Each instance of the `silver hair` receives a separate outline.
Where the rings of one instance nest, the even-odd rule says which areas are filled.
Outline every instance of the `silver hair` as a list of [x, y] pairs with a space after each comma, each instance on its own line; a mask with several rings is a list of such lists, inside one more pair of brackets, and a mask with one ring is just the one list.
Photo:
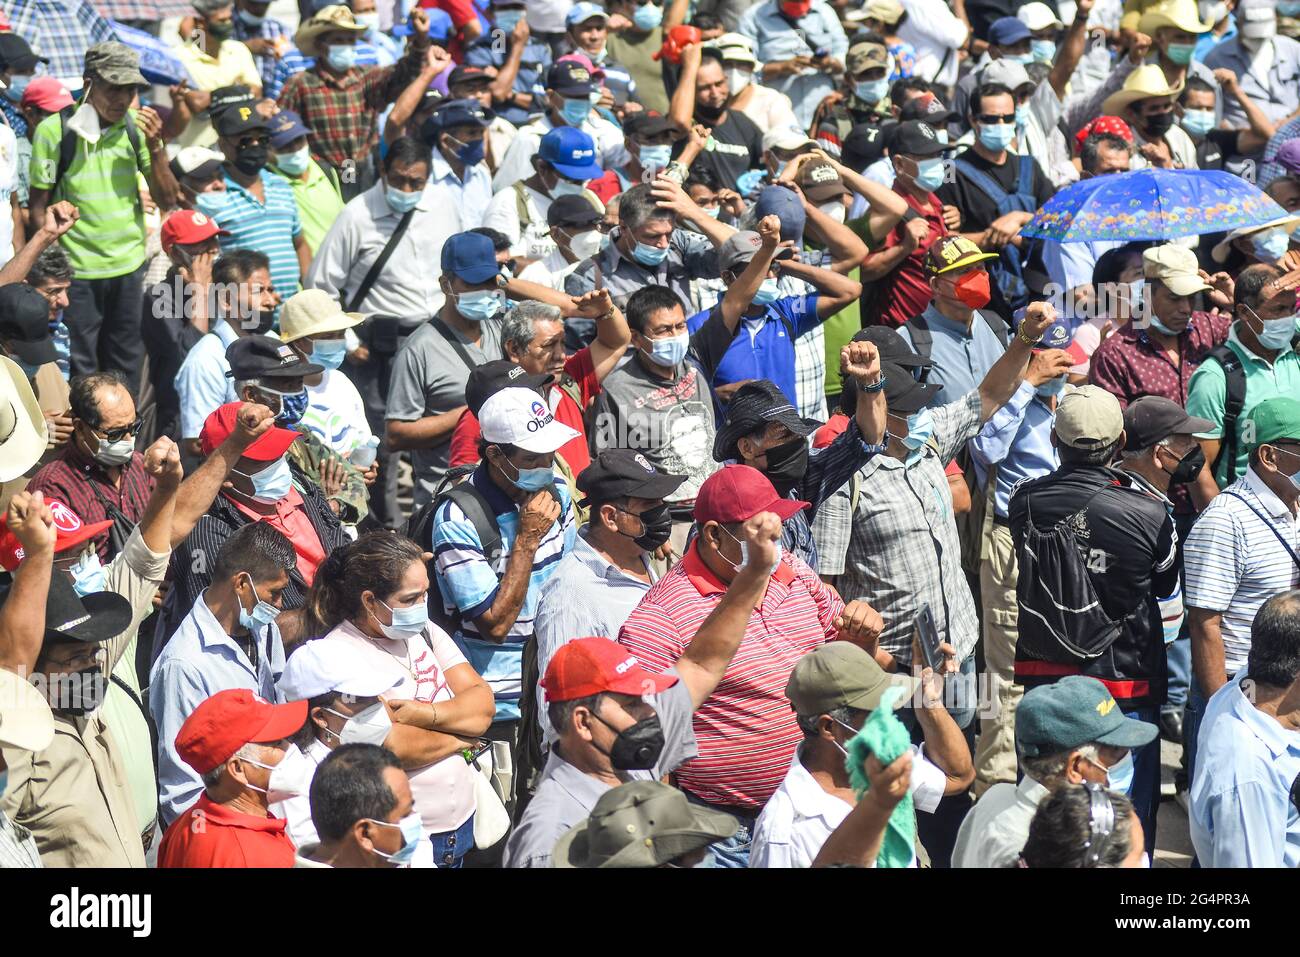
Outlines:
[[828, 716], [837, 721], [847, 725], [851, 724], [852, 712], [848, 706], [841, 706], [816, 715], [796, 715], [797, 724], [806, 738], [814, 738], [820, 735], [819, 721], [823, 714]]
[[215, 788], [221, 781], [227, 765], [230, 760], [237, 758], [257, 761], [261, 761], [265, 745], [251, 742], [243, 745], [228, 759], [201, 776], [202, 782], [205, 788]]
[[1050, 789], [1063, 779], [1068, 760], [1073, 754], [1077, 754], [1086, 760], [1093, 762], [1099, 762], [1098, 746], [1094, 743], [1090, 743], [1063, 752], [1033, 757], [1020, 755], [1020, 762], [1024, 773], [1039, 783]]
[[1155, 448], [1162, 447], [1168, 449], [1170, 446], [1169, 438], [1167, 437], [1158, 442], [1140, 449], [1132, 450], [1121, 450], [1119, 454], [1120, 459], [1125, 462], [1147, 458]]
[[512, 307], [505, 315], [501, 334], [503, 349], [507, 358], [512, 350], [516, 355], [526, 352], [535, 335], [535, 323], [539, 321], [563, 321], [563, 315], [560, 309], [554, 305], [532, 300], [525, 300]]

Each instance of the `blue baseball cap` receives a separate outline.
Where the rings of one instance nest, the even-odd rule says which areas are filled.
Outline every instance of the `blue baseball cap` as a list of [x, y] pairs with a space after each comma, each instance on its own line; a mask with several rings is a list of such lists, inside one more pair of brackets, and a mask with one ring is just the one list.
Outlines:
[[769, 185], [761, 191], [754, 207], [753, 215], [755, 224], [768, 215], [777, 215], [781, 223], [781, 239], [801, 242], [806, 220], [802, 202], [792, 190], [780, 185]]
[[565, 17], [566, 26], [573, 26], [593, 18], [597, 18], [608, 21], [609, 15], [606, 10], [597, 4], [584, 1], [575, 3]]
[[[1048, 326], [1036, 348], [1040, 350], [1057, 349], [1068, 349], [1073, 343], [1073, 331], [1068, 322], [1062, 319], [1058, 319]], [[1026, 307], [1020, 307], [1013, 312], [1012, 321], [1013, 328], [1018, 328], [1026, 313]]]
[[605, 172], [597, 163], [594, 141], [590, 135], [579, 129], [565, 126], [552, 129], [543, 136], [538, 149], [537, 156], [548, 163], [565, 178], [573, 180], [588, 180], [598, 178]]
[[425, 130], [438, 132], [457, 127], [469, 127], [486, 128], [491, 122], [495, 115], [492, 111], [484, 108], [477, 100], [465, 99], [452, 99], [439, 102], [426, 122]]
[[988, 30], [988, 42], [993, 45], [1002, 46], [1011, 46], [1023, 41], [1031, 39], [1031, 32], [1027, 26], [1015, 16], [1006, 16], [993, 21]]
[[311, 134], [312, 130], [305, 126], [299, 114], [291, 110], [280, 110], [271, 118], [270, 123], [271, 146], [273, 150], [278, 150], [297, 139]]
[[441, 267], [443, 272], [453, 274], [465, 282], [473, 284], [486, 283], [498, 275], [500, 271], [492, 241], [481, 233], [463, 232], [451, 236], [444, 244], [441, 255]]

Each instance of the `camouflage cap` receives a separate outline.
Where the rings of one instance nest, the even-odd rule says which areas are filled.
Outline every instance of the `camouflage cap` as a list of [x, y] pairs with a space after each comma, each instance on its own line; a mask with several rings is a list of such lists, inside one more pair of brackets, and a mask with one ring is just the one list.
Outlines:
[[849, 74], [856, 75], [874, 67], [887, 67], [889, 63], [889, 56], [887, 48], [882, 44], [866, 41], [854, 44], [848, 51], [846, 59], [846, 69]]
[[147, 85], [147, 81], [140, 70], [139, 54], [121, 42], [105, 41], [92, 46], [87, 50], [84, 61], [84, 72], [86, 76], [109, 84], [121, 86], [131, 85], [138, 86]]

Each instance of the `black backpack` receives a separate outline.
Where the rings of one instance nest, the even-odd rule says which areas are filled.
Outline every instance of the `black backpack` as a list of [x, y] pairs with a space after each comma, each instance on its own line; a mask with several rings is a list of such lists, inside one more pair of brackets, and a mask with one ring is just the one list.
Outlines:
[[[80, 138], [76, 132], [68, 128], [68, 124], [78, 105], [77, 104], [63, 108], [59, 113], [62, 130], [59, 147], [59, 156], [57, 168], [50, 191], [51, 195], [70, 167], [75, 157], [77, 143]], [[129, 110], [125, 116], [125, 127], [133, 158], [137, 158], [140, 150], [141, 140], [139, 131]]]
[[[931, 356], [933, 337], [923, 313], [913, 318], [904, 324], [910, 335], [913, 352], [927, 359]], [[987, 310], [975, 310], [976, 318], [982, 318], [1004, 346], [1008, 345], [1011, 331], [1009, 325], [997, 313]], [[920, 381], [924, 382], [928, 376], [930, 368], [922, 368]]]
[[1225, 400], [1221, 442], [1219, 452], [1211, 466], [1212, 472], [1217, 474], [1220, 463], [1226, 462], [1224, 487], [1236, 480], [1238, 459], [1236, 423], [1244, 408], [1247, 386], [1244, 366], [1240, 357], [1224, 342], [1217, 346], [1207, 354], [1206, 359], [1216, 360], [1223, 369], [1225, 376]]

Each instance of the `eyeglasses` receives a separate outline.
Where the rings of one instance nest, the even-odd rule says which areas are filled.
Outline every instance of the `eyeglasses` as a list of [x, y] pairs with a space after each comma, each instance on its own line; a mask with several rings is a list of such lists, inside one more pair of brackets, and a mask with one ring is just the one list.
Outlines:
[[128, 437], [137, 435], [140, 431], [143, 424], [141, 419], [137, 418], [132, 424], [123, 427], [107, 430], [99, 429], [92, 427], [92, 431], [97, 434], [101, 434], [110, 442], [116, 442]]
[[1013, 124], [1017, 117], [1013, 114], [982, 114], [976, 115], [975, 119], [979, 122], [987, 125], [1002, 124]]

